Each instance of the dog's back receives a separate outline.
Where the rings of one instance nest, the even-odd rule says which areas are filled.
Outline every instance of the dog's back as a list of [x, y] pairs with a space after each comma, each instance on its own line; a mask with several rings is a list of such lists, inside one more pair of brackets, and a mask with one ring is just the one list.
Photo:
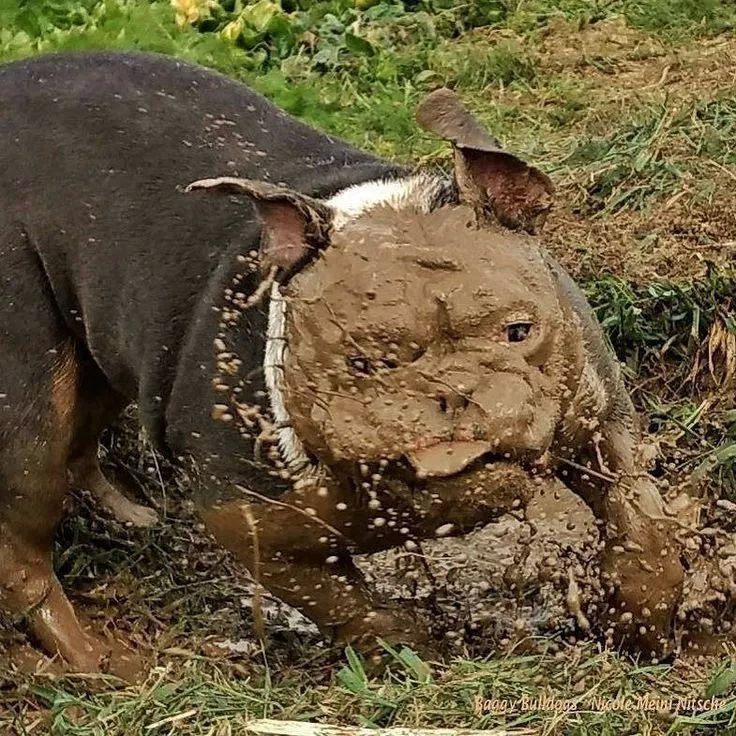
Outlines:
[[[0, 66], [0, 172], [0, 246], [6, 279], [0, 321], [17, 325], [17, 340], [24, 344], [29, 313], [54, 311], [60, 324], [84, 344], [117, 392], [138, 400], [144, 420], [155, 437], [175, 375], [178, 358], [204, 291], [217, 287], [228, 275], [221, 273], [227, 252], [246, 252], [257, 245], [258, 229], [249, 203], [185, 195], [182, 188], [195, 179], [222, 173], [280, 183], [320, 198], [358, 182], [390, 175], [399, 169], [300, 124], [236, 81], [158, 54], [95, 53], [58, 55]], [[31, 294], [22, 286], [32, 277]]]
[[[183, 188], [195, 179], [226, 174], [260, 179], [322, 197], [366, 180], [395, 176], [399, 169], [300, 124], [242, 85], [201, 68], [158, 55], [93, 53], [51, 56], [0, 66], [0, 459], [0, 606], [24, 616], [40, 642], [81, 669], [95, 669], [100, 654], [84, 635], [53, 573], [50, 555], [54, 529], [62, 513], [68, 479], [134, 519], [151, 521], [106, 481], [96, 462], [99, 431], [130, 401], [138, 401], [140, 419], [153, 440], [179, 454], [187, 452], [176, 441], [209, 442], [203, 453], [237, 465], [240, 453], [252, 456], [252, 446], [235, 433], [223, 438], [224, 424], [210, 421], [216, 338], [227, 295], [235, 285], [250, 294], [261, 277], [243, 265], [244, 256], [257, 247], [260, 232], [251, 200], [186, 195]], [[241, 323], [244, 390], [255, 396], [263, 386], [262, 367], [267, 315], [255, 307]]]

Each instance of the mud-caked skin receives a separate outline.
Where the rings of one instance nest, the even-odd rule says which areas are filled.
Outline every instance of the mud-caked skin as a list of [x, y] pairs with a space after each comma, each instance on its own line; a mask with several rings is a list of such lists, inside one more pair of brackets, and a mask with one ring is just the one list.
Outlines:
[[657, 651], [666, 642], [682, 575], [669, 516], [637, 457], [636, 418], [610, 351], [582, 294], [534, 237], [550, 206], [552, 187], [545, 175], [504, 151], [445, 89], [432, 94], [417, 112], [420, 124], [454, 143], [455, 178], [409, 172], [303, 126], [246, 88], [217, 74], [164, 57], [138, 54], [74, 54], [0, 66], [0, 257], [0, 604], [27, 625], [40, 643], [78, 669], [97, 669], [104, 652], [81, 628], [54, 575], [49, 551], [68, 487], [86, 487], [116, 516], [139, 525], [155, 522], [153, 511], [131, 503], [102, 476], [96, 458], [98, 433], [129, 403], [137, 402], [141, 424], [160, 449], [189, 466], [203, 518], [216, 538], [239, 557], [266, 588], [310, 617], [329, 637], [370, 647], [376, 635], [420, 647], [432, 644], [423, 622], [376, 599], [353, 565], [350, 555], [467, 531], [527, 502], [538, 483], [555, 472], [581, 495], [605, 524], [604, 578], [611, 591], [611, 622]]

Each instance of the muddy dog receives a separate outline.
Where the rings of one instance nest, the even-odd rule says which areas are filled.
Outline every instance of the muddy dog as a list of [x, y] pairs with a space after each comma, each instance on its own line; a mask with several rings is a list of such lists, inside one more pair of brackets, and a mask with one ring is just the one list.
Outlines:
[[49, 56], [0, 67], [0, 279], [0, 600], [7, 611], [26, 622], [39, 643], [78, 669], [95, 670], [102, 648], [83, 631], [53, 572], [51, 543], [69, 486], [86, 488], [121, 518], [145, 525], [155, 517], [126, 499], [101, 474], [96, 457], [99, 433], [128, 403], [137, 402], [141, 424], [155, 445], [190, 468], [202, 516], [214, 536], [245, 563], [262, 585], [315, 621], [326, 637], [370, 647], [377, 635], [421, 647], [431, 642], [425, 621], [376, 598], [354, 568], [350, 555], [466, 531], [528, 501], [537, 480], [555, 472], [589, 503], [606, 528], [602, 572], [610, 591], [612, 621], [656, 650], [667, 637], [682, 572], [662, 502], [637, 457], [637, 421], [613, 358], [581, 293], [535, 238], [552, 201], [549, 177], [502, 149], [446, 89], [431, 94], [417, 111], [420, 125], [454, 144], [454, 178], [393, 165], [302, 125], [242, 85], [201, 68], [156, 55], [91, 53]]

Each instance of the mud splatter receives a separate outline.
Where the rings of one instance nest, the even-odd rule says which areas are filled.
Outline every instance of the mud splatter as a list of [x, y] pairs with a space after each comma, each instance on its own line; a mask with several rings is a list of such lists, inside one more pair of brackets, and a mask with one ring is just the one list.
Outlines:
[[[533, 485], [533, 494], [524, 513], [517, 511], [503, 515], [495, 522], [462, 538], [429, 540], [423, 543], [420, 552], [392, 551], [371, 556], [359, 564], [384, 593], [395, 598], [417, 599], [438, 608], [453, 642], [463, 644], [480, 654], [503, 645], [511, 645], [529, 636], [548, 635], [572, 636], [579, 630], [567, 599], [570, 570], [574, 573], [578, 590], [580, 614], [595, 617], [601, 596], [595, 561], [598, 552], [599, 536], [592, 513], [582, 501], [559, 481], [550, 479]], [[421, 553], [425, 556], [434, 579], [430, 582], [420, 562]]]

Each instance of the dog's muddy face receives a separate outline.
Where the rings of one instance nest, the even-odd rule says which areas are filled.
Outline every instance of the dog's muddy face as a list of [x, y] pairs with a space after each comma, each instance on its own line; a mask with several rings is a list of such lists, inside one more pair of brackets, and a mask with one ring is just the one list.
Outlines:
[[567, 333], [577, 328], [572, 316], [562, 311], [554, 279], [535, 238], [491, 226], [478, 226], [471, 208], [448, 206], [429, 214], [409, 214], [384, 208], [358, 218], [333, 235], [331, 244], [316, 261], [281, 290], [286, 299], [286, 355], [284, 369], [284, 404], [295, 431], [307, 451], [329, 467], [344, 469], [346, 464], [375, 466], [400, 460], [420, 478], [453, 475], [476, 463], [508, 458], [531, 462], [543, 456], [551, 443], [556, 425], [570, 395], [571, 374], [580, 369], [578, 356], [569, 354]]
[[335, 478], [355, 478], [388, 466], [408, 482], [450, 477], [506, 460], [521, 466], [544, 459], [574, 391], [583, 365], [579, 321], [558, 296], [559, 285], [534, 235], [551, 204], [552, 185], [546, 175], [502, 150], [447, 89], [428, 96], [418, 112], [420, 124], [454, 142], [458, 203], [429, 211], [428, 205], [373, 206], [357, 217], [294, 191], [263, 183], [225, 177], [195, 183], [192, 187], [247, 193], [254, 200], [262, 225], [260, 268], [281, 284], [271, 292], [266, 377], [284, 464], [297, 473], [309, 459], [329, 468]]
[[507, 460], [522, 467], [545, 457], [583, 369], [579, 321], [558, 296], [559, 285], [534, 235], [551, 205], [552, 184], [546, 175], [501, 149], [448, 90], [439, 90], [424, 101], [416, 115], [423, 126], [454, 142], [457, 203], [431, 210], [426, 201], [373, 206], [357, 216], [299, 193], [270, 184], [227, 177], [197, 182], [190, 188], [213, 188], [251, 196], [263, 227], [259, 255], [262, 272], [278, 283], [271, 291], [265, 373], [283, 462], [297, 480], [309, 459], [329, 468], [336, 479], [354, 478], [389, 467], [410, 483], [450, 477]]

